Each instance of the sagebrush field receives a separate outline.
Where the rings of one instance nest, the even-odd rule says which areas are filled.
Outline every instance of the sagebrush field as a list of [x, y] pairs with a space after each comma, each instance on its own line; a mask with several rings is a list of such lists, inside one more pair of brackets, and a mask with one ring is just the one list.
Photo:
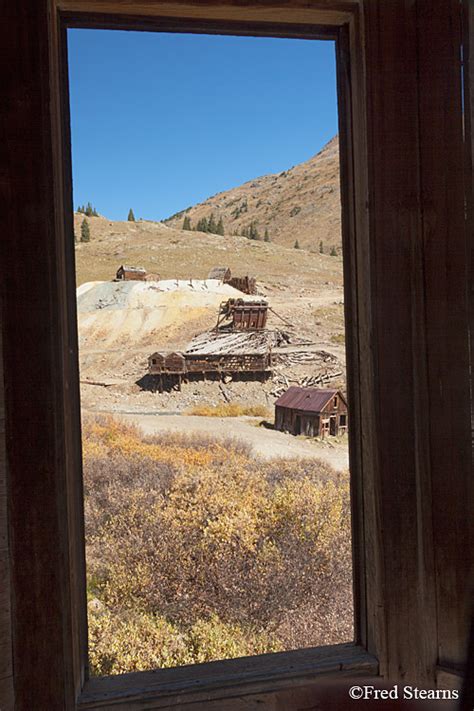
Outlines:
[[352, 637], [350, 522], [348, 476], [316, 460], [258, 460], [243, 443], [172, 434], [144, 438], [140, 430], [108, 417], [87, 418], [83, 427], [90, 660], [92, 674], [110, 674], [193, 663], [347, 641]]

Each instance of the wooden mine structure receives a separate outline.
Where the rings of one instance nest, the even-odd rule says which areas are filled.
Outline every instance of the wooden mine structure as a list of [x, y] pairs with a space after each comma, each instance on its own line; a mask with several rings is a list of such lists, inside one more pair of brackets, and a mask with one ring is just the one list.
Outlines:
[[262, 330], [266, 327], [268, 311], [268, 301], [260, 300], [247, 301], [243, 299], [236, 299], [232, 298], [220, 304], [218, 319], [216, 326], [216, 330], [221, 327], [225, 326], [235, 330]]
[[212, 268], [208, 275], [208, 279], [217, 279], [244, 293], [251, 295], [257, 294], [256, 277], [248, 275], [240, 276], [233, 276], [229, 267], [221, 266]]
[[275, 404], [275, 429], [297, 435], [301, 434], [314, 437], [319, 436], [323, 438], [328, 435], [334, 436], [346, 433], [348, 429], [348, 409], [346, 399], [339, 390], [311, 388], [292, 386], [282, 395], [278, 399]]
[[256, 295], [257, 293], [256, 278], [252, 276], [246, 275], [245, 276], [237, 277], [234, 276], [229, 279], [227, 283], [231, 286], [242, 292], [246, 294], [252, 295]]
[[155, 352], [148, 358], [148, 370], [150, 375], [158, 376], [158, 388], [161, 393], [166, 385], [177, 385], [181, 390], [181, 383], [196, 379], [203, 379], [214, 376], [223, 377], [238, 374], [252, 374], [257, 379], [264, 379], [271, 374], [271, 355], [269, 351], [263, 353], [186, 353], [176, 352], [169, 353]]

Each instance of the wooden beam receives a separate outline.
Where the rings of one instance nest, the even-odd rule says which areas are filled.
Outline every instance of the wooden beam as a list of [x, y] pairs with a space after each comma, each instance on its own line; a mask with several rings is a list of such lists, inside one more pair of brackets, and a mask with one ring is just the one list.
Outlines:
[[[58, 78], [50, 40], [50, 4], [45, 0], [30, 0], [10, 6], [0, 31], [3, 60], [10, 69], [3, 80], [7, 98], [0, 106], [0, 119], [5, 136], [3, 188], [7, 187], [6, 239], [1, 241], [4, 350], [4, 373], [6, 385], [5, 422], [8, 471], [8, 509], [10, 525], [13, 661], [17, 709], [61, 709], [73, 707], [78, 689], [78, 678], [74, 678], [75, 636], [73, 630], [83, 607], [75, 604], [85, 585], [79, 554], [71, 571], [71, 561], [83, 544], [80, 525], [73, 527], [68, 516], [80, 517], [80, 497], [73, 508], [68, 497], [68, 477], [75, 477], [74, 490], [81, 489], [80, 469], [77, 465], [80, 443], [78, 374], [75, 343], [75, 298], [73, 262], [66, 280], [66, 257], [73, 252], [72, 231], [64, 239], [64, 231], [58, 228], [66, 213], [58, 186], [67, 164], [54, 165], [58, 109]], [[34, 354], [26, 371], [18, 365], [21, 351]]]
[[429, 408], [427, 413], [431, 470], [433, 547], [435, 552], [438, 631], [438, 652], [440, 663], [451, 666], [462, 665], [465, 660], [472, 601], [470, 586], [474, 560], [474, 483], [471, 454], [469, 354], [468, 265], [467, 254], [473, 235], [467, 231], [465, 208], [465, 150], [462, 108], [463, 94], [461, 56], [462, 24], [461, 4], [456, 0], [419, 0], [418, 17], [419, 34], [420, 150], [423, 251], [425, 282], [426, 337]]
[[[367, 0], [365, 4], [367, 130], [370, 190], [368, 194], [372, 322], [375, 411], [374, 427], [377, 446], [376, 496], [379, 502], [377, 528], [382, 532], [383, 572], [378, 571], [383, 614], [376, 617], [374, 635], [383, 641], [380, 660], [382, 673], [393, 680], [433, 684], [436, 658], [436, 618], [434, 604], [434, 575], [431, 543], [430, 496], [430, 460], [426, 411], [427, 391], [424, 307], [424, 287], [421, 210], [420, 163], [417, 3], [397, 0], [382, 4], [377, 0]], [[422, 30], [431, 39], [429, 28], [424, 24]]]
[[7, 485], [7, 470], [6, 466], [4, 402], [5, 394], [3, 371], [3, 354], [1, 312], [0, 315], [0, 582], [0, 709], [7, 711], [13, 711], [14, 706], [13, 699], [13, 658], [11, 620], [11, 596], [9, 563], [10, 559], [8, 524]]
[[383, 601], [387, 631], [386, 657], [381, 658], [381, 669], [389, 678], [435, 684], [438, 658], [449, 666], [463, 663], [468, 616], [469, 572], [473, 565], [473, 491], [470, 427], [469, 335], [467, 245], [468, 232], [465, 217], [464, 141], [462, 127], [461, 40], [461, 6], [457, 0], [408, 2], [396, 0], [383, 6], [376, 0], [366, 0], [367, 121], [368, 125], [370, 187], [369, 197], [372, 287], [377, 415], [375, 423], [378, 454], [384, 562]]
[[58, 10], [76, 15], [80, 13], [90, 13], [109, 18], [113, 23], [120, 22], [120, 16], [143, 17], [150, 19], [154, 17], [163, 17], [211, 21], [242, 22], [248, 23], [265, 22], [328, 26], [337, 27], [349, 22], [352, 14], [361, 4], [360, 0], [346, 0], [333, 2], [329, 0], [315, 0], [309, 4], [306, 0], [293, 0], [289, 2], [282, 0], [256, 0], [252, 2], [243, 2], [239, 0], [181, 0], [140, 0], [136, 2], [132, 0], [55, 0], [54, 5]]
[[376, 678], [378, 667], [377, 660], [360, 647], [352, 644], [332, 646], [229, 660], [213, 662], [202, 665], [127, 674], [114, 677], [92, 679], [87, 683], [79, 704], [79, 709], [99, 709], [103, 707], [132, 710], [167, 708], [177, 708], [194, 702], [201, 709], [204, 702], [211, 708], [225, 708], [234, 711], [241, 708], [236, 698], [248, 698], [250, 704], [254, 696], [259, 699], [259, 703], [267, 703], [289, 688], [296, 695], [299, 687], [306, 687], [314, 699], [318, 699], [318, 687], [323, 679], [339, 678], [346, 698], [348, 685], [345, 679], [355, 677]]

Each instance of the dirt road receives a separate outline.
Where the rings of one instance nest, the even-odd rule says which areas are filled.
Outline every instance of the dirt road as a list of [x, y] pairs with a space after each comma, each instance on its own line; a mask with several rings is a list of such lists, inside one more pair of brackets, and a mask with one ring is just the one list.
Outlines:
[[121, 418], [140, 427], [146, 435], [166, 431], [193, 433], [200, 432], [210, 435], [240, 439], [251, 445], [256, 454], [267, 459], [278, 458], [315, 458], [320, 459], [328, 463], [337, 470], [345, 470], [349, 467], [347, 441], [334, 443], [298, 438], [288, 434], [258, 426], [259, 419], [245, 417], [233, 418], [223, 418], [166, 414], [131, 414], [115, 413]]

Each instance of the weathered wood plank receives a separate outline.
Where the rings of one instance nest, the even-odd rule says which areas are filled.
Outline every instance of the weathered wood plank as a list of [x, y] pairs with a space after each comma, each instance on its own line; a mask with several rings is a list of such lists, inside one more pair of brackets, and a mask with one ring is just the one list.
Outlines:
[[7, 637], [6, 642], [0, 643], [0, 680], [12, 676], [12, 661], [11, 646], [11, 642]]
[[[6, 463], [5, 440], [5, 420], [0, 418], [0, 496], [6, 496]], [[2, 372], [0, 368], [0, 373]]]
[[4, 679], [0, 679], [0, 708], [4, 711], [14, 711], [15, 707], [14, 700], [14, 696], [13, 677], [9, 677]]
[[7, 550], [8, 538], [8, 531], [7, 508], [7, 499], [6, 495], [0, 494], [0, 551]]
[[472, 525], [474, 521], [469, 428], [469, 382], [465, 199], [460, 50], [460, 5], [455, 0], [440, 4], [427, 0], [391, 2], [382, 9], [378, 0], [366, 0], [367, 96], [370, 177], [369, 210], [371, 214], [375, 363], [379, 415], [375, 424], [377, 433], [384, 557], [384, 602], [387, 627], [386, 664], [381, 660], [382, 670], [392, 678], [434, 683], [437, 656], [459, 664], [464, 656], [468, 599], [468, 571], [472, 564]]
[[5, 448], [4, 394], [3, 361], [3, 320], [0, 310], [0, 709], [7, 711], [13, 711], [13, 680], [12, 657], [11, 614], [11, 601], [8, 538], [8, 523], [6, 489], [7, 475]]
[[355, 617], [356, 640], [382, 659], [385, 646], [383, 616], [382, 558], [379, 515], [380, 499], [377, 488], [377, 464], [375, 444], [374, 373], [372, 332], [370, 261], [370, 237], [367, 206], [368, 180], [366, 124], [364, 103], [365, 91], [360, 18], [355, 14], [348, 28], [341, 32], [338, 39], [338, 78], [342, 227], [344, 258], [344, 274], [348, 399], [352, 413], [351, 420], [350, 455]]
[[246, 22], [286, 22], [292, 24], [307, 24], [339, 26], [349, 21], [352, 13], [360, 4], [359, 0], [348, 0], [341, 2], [331, 2], [331, 0], [315, 0], [310, 5], [303, 0], [293, 0], [289, 2], [282, 0], [273, 0], [269, 2], [258, 0], [254, 2], [244, 3], [234, 0], [205, 0], [197, 2], [186, 0], [161, 0], [157, 3], [153, 0], [141, 0], [137, 2], [129, 0], [70, 0], [57, 0], [57, 7], [64, 12], [77, 13], [81, 12], [102, 14], [118, 17], [125, 15], [140, 17], [169, 17]]
[[[427, 669], [420, 645], [425, 634], [418, 585], [420, 570], [427, 563], [420, 554], [419, 526], [427, 525], [421, 518], [418, 483], [426, 478], [427, 463], [416, 418], [424, 403], [422, 361], [422, 346], [417, 337], [423, 326], [421, 302], [423, 286], [422, 258], [420, 248], [420, 171], [419, 162], [416, 4], [399, 0], [382, 4], [376, 0], [365, 2], [367, 87], [367, 121], [370, 188], [368, 199], [370, 218], [370, 263], [373, 316], [374, 367], [376, 414], [373, 424], [376, 438], [378, 468], [375, 485], [380, 502], [378, 528], [383, 531], [383, 600], [386, 631], [386, 659], [381, 660], [383, 673], [392, 679], [426, 681]], [[425, 621], [429, 631], [432, 624], [428, 617]]]
[[441, 4], [433, 0], [418, 0], [418, 24], [429, 31], [419, 31], [420, 131], [421, 193], [423, 216], [423, 253], [425, 272], [425, 299], [428, 383], [429, 389], [429, 426], [433, 512], [432, 528], [436, 562], [438, 637], [438, 652], [441, 664], [460, 665], [464, 663], [472, 600], [469, 593], [471, 571], [474, 567], [474, 494], [471, 451], [470, 409], [468, 281], [468, 245], [474, 236], [467, 231], [465, 215], [465, 147], [463, 134], [461, 57], [462, 17], [460, 3], [456, 0], [446, 0]]
[[[66, 495], [65, 473], [71, 472], [66, 452], [69, 435], [65, 432], [69, 408], [79, 399], [65, 364], [72, 351], [68, 342], [69, 328], [65, 321], [64, 309], [74, 310], [74, 282], [69, 279], [72, 298], [68, 307], [67, 289], [58, 286], [65, 277], [64, 262], [65, 241], [56, 224], [57, 216], [62, 214], [62, 202], [57, 194], [53, 157], [52, 127], [55, 105], [51, 92], [55, 77], [50, 75], [52, 54], [49, 39], [50, 3], [46, 0], [29, 1], [8, 6], [8, 20], [0, 25], [2, 59], [11, 69], [5, 77], [6, 100], [0, 105], [0, 123], [9, 140], [5, 143], [2, 186], [8, 186], [7, 234], [1, 242], [4, 351], [5, 380], [8, 386], [5, 416], [9, 487], [8, 492], [11, 557], [11, 587], [15, 614], [12, 623], [16, 702], [19, 709], [41, 708], [54, 710], [72, 707], [75, 696], [70, 660], [73, 643], [71, 628], [78, 611], [71, 609], [71, 587], [80, 586], [69, 569], [71, 540], [68, 536], [67, 518], [71, 507]], [[22, 348], [32, 349], [35, 355], [27, 372], [19, 373], [18, 354]], [[26, 282], [28, 286], [27, 297], [21, 286]], [[79, 437], [78, 429], [71, 426], [70, 431]]]
[[350, 698], [348, 692], [351, 685], [365, 683], [377, 686], [378, 677], [353, 675], [338, 677], [337, 681], [328, 677], [320, 677], [316, 682], [301, 684], [297, 681], [286, 688], [282, 688], [274, 691], [250, 693], [243, 688], [240, 693], [237, 688], [231, 697], [225, 697], [221, 694], [215, 697], [204, 697], [194, 704], [178, 697], [161, 702], [143, 699], [134, 701], [113, 702], [95, 707], [101, 711], [150, 711], [154, 709], [180, 711], [188, 711], [193, 708], [204, 711], [326, 711], [331, 708], [340, 711], [354, 709], [354, 703]]
[[78, 707], [82, 709], [126, 707], [132, 709], [179, 707], [181, 703], [200, 703], [220, 699], [222, 703], [227, 698], [228, 709], [233, 708], [230, 699], [254, 694], [271, 695], [280, 690], [307, 685], [316, 677], [363, 675], [369, 677], [377, 675], [378, 662], [363, 649], [354, 645], [335, 645], [327, 647], [238, 659], [193, 666], [122, 675], [118, 677], [95, 678], [88, 681]]
[[[473, 134], [474, 126], [474, 4], [469, 0], [463, 0], [463, 27], [464, 81], [465, 129], [465, 162], [467, 235], [474, 235], [474, 138]], [[467, 262], [469, 266], [469, 280], [470, 288], [468, 292], [469, 304], [469, 323], [474, 324], [474, 247], [473, 240], [468, 240], [467, 247]], [[474, 384], [471, 377], [471, 445], [473, 468], [474, 470]], [[472, 354], [474, 354], [474, 328], [471, 328], [470, 335], [471, 371], [472, 373]]]

